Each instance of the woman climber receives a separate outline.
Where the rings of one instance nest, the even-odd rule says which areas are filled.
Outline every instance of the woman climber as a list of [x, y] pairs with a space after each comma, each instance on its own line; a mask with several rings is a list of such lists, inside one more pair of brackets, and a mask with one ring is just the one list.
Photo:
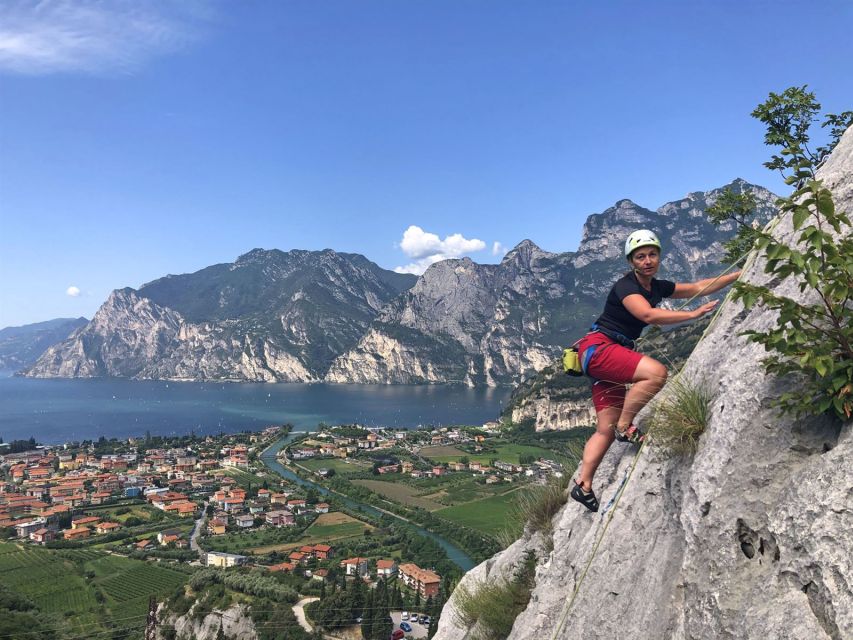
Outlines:
[[635, 444], [642, 442], [644, 434], [633, 422], [636, 415], [663, 386], [667, 377], [667, 370], [663, 364], [633, 350], [634, 342], [647, 324], [666, 325], [697, 319], [716, 308], [717, 301], [709, 302], [692, 311], [676, 311], [654, 308], [665, 298], [690, 298], [699, 294], [711, 294], [734, 282], [741, 275], [739, 271], [714, 279], [706, 279], [691, 283], [675, 283], [654, 278], [660, 266], [661, 244], [656, 234], [648, 230], [639, 230], [630, 234], [625, 243], [625, 255], [632, 269], [614, 284], [606, 300], [604, 310], [587, 335], [578, 342], [577, 349], [585, 373], [593, 379], [592, 396], [597, 416], [597, 429], [585, 445], [579, 478], [570, 492], [571, 497], [593, 512], [598, 511], [599, 503], [592, 489], [593, 476], [614, 439]]

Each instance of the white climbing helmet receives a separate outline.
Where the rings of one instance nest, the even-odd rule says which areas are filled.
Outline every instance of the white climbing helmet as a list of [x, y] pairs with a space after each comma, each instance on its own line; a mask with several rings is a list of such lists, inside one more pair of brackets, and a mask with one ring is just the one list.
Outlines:
[[662, 249], [660, 241], [655, 233], [646, 229], [642, 229], [633, 232], [629, 235], [625, 243], [625, 257], [630, 258], [631, 253], [638, 248], [644, 246], [655, 246], [660, 250]]

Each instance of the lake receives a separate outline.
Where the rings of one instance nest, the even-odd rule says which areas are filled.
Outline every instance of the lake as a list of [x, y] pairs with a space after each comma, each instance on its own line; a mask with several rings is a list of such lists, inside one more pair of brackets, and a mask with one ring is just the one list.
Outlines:
[[510, 389], [477, 389], [448, 385], [361, 385], [216, 383], [149, 381], [114, 379], [34, 379], [13, 377], [7, 372], [0, 377], [0, 436], [5, 442], [33, 437], [41, 443], [50, 444], [101, 437], [120, 437], [154, 435], [202, 434], [257, 429], [274, 424], [292, 423], [298, 430], [313, 430], [321, 421], [330, 424], [353, 423], [369, 426], [412, 428], [420, 426], [476, 425], [498, 418], [502, 405], [509, 397]]

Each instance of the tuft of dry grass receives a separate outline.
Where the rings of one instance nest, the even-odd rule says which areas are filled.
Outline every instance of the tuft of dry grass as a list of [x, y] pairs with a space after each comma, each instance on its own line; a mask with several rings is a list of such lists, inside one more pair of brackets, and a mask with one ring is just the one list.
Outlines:
[[566, 503], [568, 498], [567, 489], [570, 479], [567, 474], [560, 477], [552, 476], [546, 485], [533, 486], [521, 492], [512, 514], [513, 518], [529, 527], [531, 533], [539, 531], [548, 536], [552, 534], [553, 526], [552, 519]]
[[471, 583], [458, 586], [453, 595], [454, 608], [457, 620], [461, 625], [474, 630], [470, 640], [504, 640], [509, 634], [516, 618], [527, 606], [535, 581], [536, 556], [532, 552], [528, 552], [510, 579], [500, 578], [490, 581], [481, 580]]
[[710, 406], [713, 400], [713, 395], [704, 380], [692, 382], [679, 376], [666, 385], [663, 396], [656, 402], [649, 425], [649, 431], [656, 444], [676, 455], [692, 455], [696, 451], [699, 438], [706, 428], [710, 417]]

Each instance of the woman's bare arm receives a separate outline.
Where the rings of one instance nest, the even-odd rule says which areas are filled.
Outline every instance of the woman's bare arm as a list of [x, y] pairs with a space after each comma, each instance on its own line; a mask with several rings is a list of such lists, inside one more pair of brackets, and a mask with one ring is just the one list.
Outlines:
[[716, 300], [705, 304], [692, 311], [677, 311], [654, 308], [641, 294], [632, 294], [625, 297], [622, 301], [623, 306], [638, 319], [648, 324], [655, 324], [659, 325], [676, 324], [698, 318], [713, 310], [719, 304]]
[[737, 271], [718, 278], [709, 278], [691, 283], [676, 283], [674, 293], [669, 297], [674, 298], [690, 298], [699, 295], [709, 295], [729, 285], [740, 277], [741, 271]]

